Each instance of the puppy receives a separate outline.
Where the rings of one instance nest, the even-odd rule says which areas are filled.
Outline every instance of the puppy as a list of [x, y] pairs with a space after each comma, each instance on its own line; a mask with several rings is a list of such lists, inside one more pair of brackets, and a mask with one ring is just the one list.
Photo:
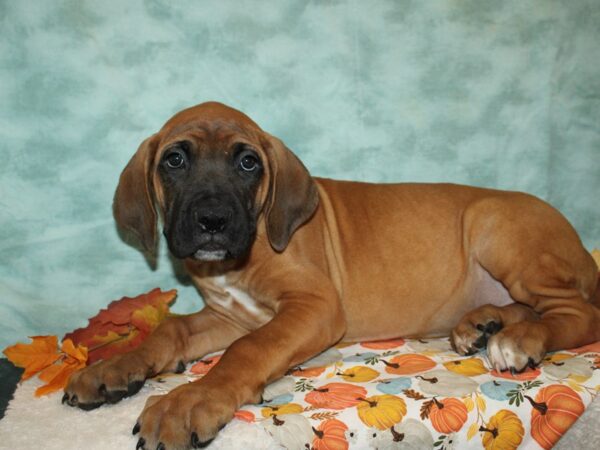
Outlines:
[[158, 132], [144, 141], [123, 171], [114, 199], [114, 215], [119, 226], [136, 234], [148, 253], [156, 252], [158, 214], [172, 255], [181, 259], [207, 305], [197, 314], [167, 319], [139, 348], [125, 355], [95, 364], [72, 376], [64, 400], [86, 410], [136, 393], [147, 378], [163, 372], [183, 370], [184, 364], [218, 350], [227, 349], [218, 364], [202, 380], [178, 387], [163, 397], [150, 397], [133, 431], [140, 434], [137, 448], [156, 449], [198, 448], [213, 438], [242, 404], [259, 402], [265, 384], [282, 376], [288, 368], [302, 362], [339, 341], [450, 335], [455, 350], [464, 356], [486, 347], [490, 362], [498, 370], [520, 371], [541, 361], [546, 352], [583, 345], [600, 339], [596, 264], [567, 220], [555, 209], [531, 195], [447, 184], [370, 184], [314, 178], [281, 141], [265, 132], [245, 114], [212, 101], [179, 112]]

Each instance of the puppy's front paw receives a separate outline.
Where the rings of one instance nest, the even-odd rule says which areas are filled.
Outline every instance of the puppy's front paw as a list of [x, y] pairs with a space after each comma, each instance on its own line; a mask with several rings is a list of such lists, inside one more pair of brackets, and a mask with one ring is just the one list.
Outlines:
[[499, 322], [482, 317], [474, 322], [469, 318], [464, 318], [453, 330], [451, 336], [451, 343], [454, 350], [461, 355], [471, 355], [484, 348], [488, 345], [488, 339], [502, 329], [502, 325]]
[[86, 410], [91, 410], [105, 403], [116, 403], [125, 397], [133, 395], [139, 391], [143, 386], [150, 369], [139, 356], [133, 353], [116, 356], [108, 360], [96, 363], [72, 375], [66, 388], [62, 402]]
[[227, 424], [233, 417], [236, 407], [234, 396], [222, 390], [216, 391], [206, 388], [197, 382], [180, 386], [162, 396], [153, 396], [149, 398], [133, 430], [134, 435], [140, 432], [137, 449], [168, 450], [178, 449], [201, 448], [209, 444], [221, 428]]
[[492, 367], [498, 371], [510, 370], [513, 374], [524, 371], [528, 367], [535, 368], [536, 365], [540, 363], [546, 353], [546, 348], [542, 333], [538, 329], [535, 323], [521, 322], [506, 327], [490, 338], [487, 347], [487, 353]]

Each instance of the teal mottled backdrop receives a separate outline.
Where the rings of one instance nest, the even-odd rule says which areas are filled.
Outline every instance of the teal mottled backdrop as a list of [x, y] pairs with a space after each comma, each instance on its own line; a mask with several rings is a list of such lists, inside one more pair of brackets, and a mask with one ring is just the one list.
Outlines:
[[60, 334], [81, 325], [109, 300], [146, 291], [155, 286], [181, 289], [175, 311], [196, 311], [202, 303], [192, 287], [177, 281], [163, 244], [158, 270], [152, 272], [141, 255], [118, 238], [111, 214], [111, 200], [120, 172], [142, 139], [158, 129], [167, 118], [181, 108], [213, 98], [245, 111], [267, 130], [283, 139], [305, 162], [314, 175], [376, 181], [448, 181], [532, 192], [554, 204], [574, 223], [588, 248], [600, 245], [600, 9], [598, 0], [424, 1], [158, 1], [0, 0], [0, 348], [32, 334]]

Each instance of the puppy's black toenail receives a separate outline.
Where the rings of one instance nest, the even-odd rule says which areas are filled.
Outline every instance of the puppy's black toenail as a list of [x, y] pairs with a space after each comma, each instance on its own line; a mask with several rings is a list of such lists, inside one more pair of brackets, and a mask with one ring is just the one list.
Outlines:
[[146, 442], [144, 438], [139, 438], [139, 439], [136, 445], [136, 450], [144, 449], [143, 448]]
[[133, 435], [137, 434], [140, 430], [141, 426], [139, 422], [137, 422], [134, 427], [133, 426], [132, 433]]
[[101, 406], [104, 402], [95, 402], [93, 403], [79, 403], [77, 406], [81, 409], [85, 411], [89, 411], [97, 408]]
[[68, 399], [67, 402], [70, 406], [77, 406], [78, 404], [78, 399], [77, 395], [74, 395]]
[[113, 404], [118, 402], [123, 399], [123, 398], [128, 396], [128, 391], [120, 390], [118, 391], [108, 391], [104, 393], [105, 398], [108, 403]]
[[63, 404], [67, 403], [68, 399], [69, 401], [69, 396], [66, 392], [62, 398], [61, 403]]
[[165, 446], [162, 442], [159, 442], [158, 447], [157, 445], [156, 450], [165, 450], [166, 447]]
[[532, 369], [535, 369], [537, 365], [534, 361], [532, 357], [528, 358], [528, 367]]
[[198, 436], [196, 432], [192, 432], [191, 437], [191, 442], [192, 448], [204, 448], [208, 446], [214, 440], [212, 439], [207, 440], [209, 441], [202, 442], [200, 441]]
[[183, 361], [179, 361], [175, 370], [175, 373], [181, 373], [185, 372], [186, 368], [186, 366], [184, 362]]
[[201, 442], [197, 448], [204, 448], [210, 445], [214, 439], [210, 439], [208, 441], [202, 442]]
[[510, 372], [512, 376], [515, 376], [517, 373], [517, 371], [515, 367], [513, 366], [510, 367]]
[[130, 396], [136, 394], [143, 386], [145, 381], [143, 380], [135, 380], [137, 381], [132, 381], [128, 384], [127, 391], [127, 395]]

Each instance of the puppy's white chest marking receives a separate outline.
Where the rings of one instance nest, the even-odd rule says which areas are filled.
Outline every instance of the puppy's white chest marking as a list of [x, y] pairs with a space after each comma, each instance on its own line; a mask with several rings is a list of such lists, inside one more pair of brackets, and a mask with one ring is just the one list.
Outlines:
[[258, 302], [244, 291], [228, 284], [225, 276], [219, 276], [212, 279], [215, 285], [222, 290], [223, 294], [221, 295], [217, 295], [211, 299], [213, 302], [224, 308], [229, 309], [236, 303], [252, 315], [259, 317], [264, 315], [264, 311], [259, 306]]

